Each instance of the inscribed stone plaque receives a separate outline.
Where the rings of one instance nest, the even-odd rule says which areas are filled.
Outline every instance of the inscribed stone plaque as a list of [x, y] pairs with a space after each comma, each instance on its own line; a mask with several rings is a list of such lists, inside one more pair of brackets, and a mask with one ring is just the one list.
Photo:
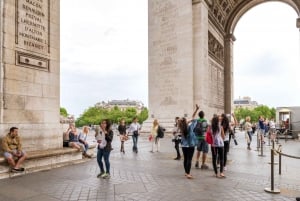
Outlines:
[[17, 52], [16, 57], [16, 64], [28, 67], [37, 68], [43, 70], [48, 70], [48, 60], [39, 56], [35, 56], [34, 54], [44, 55], [47, 57], [50, 52], [49, 42], [50, 32], [49, 16], [50, 17], [49, 7], [50, 5], [49, 0], [16, 0], [16, 42], [18, 49], [25, 50], [31, 52], [34, 55], [26, 57], [27, 54], [20, 54], [20, 51]]

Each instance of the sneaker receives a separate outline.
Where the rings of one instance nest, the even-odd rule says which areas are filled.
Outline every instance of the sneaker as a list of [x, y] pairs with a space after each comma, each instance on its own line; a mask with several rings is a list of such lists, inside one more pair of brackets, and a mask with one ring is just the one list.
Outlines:
[[98, 174], [97, 177], [98, 178], [102, 177], [105, 173], [106, 172], [102, 172]]
[[25, 172], [25, 168], [21, 167], [23, 168], [19, 168], [19, 171], [23, 172], [24, 170]]
[[15, 173], [19, 173], [24, 171], [26, 169], [22, 168], [13, 168], [12, 167], [11, 172]]
[[197, 161], [195, 165], [195, 168], [199, 168], [199, 161]]
[[110, 174], [109, 173], [105, 173], [102, 177], [104, 179], [109, 179], [110, 178]]
[[201, 167], [201, 169], [208, 169], [209, 168], [206, 164], [202, 164]]

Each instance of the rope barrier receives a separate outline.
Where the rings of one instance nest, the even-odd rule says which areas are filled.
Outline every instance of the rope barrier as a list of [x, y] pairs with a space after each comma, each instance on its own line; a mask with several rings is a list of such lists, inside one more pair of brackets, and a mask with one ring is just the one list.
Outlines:
[[282, 152], [275, 149], [274, 148], [274, 152], [277, 154], [291, 158], [298, 159], [300, 159], [300, 156], [294, 156], [282, 153]]

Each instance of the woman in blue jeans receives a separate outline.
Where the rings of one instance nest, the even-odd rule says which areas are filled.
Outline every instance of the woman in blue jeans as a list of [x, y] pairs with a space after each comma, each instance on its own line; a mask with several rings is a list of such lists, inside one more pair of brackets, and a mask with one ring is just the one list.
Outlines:
[[[100, 128], [99, 133], [96, 134], [95, 137], [97, 141], [98, 145], [97, 160], [100, 170], [100, 172], [97, 176], [99, 179], [99, 177], [104, 178], [110, 178], [110, 165], [109, 158], [112, 147], [111, 143], [113, 139], [113, 132], [111, 129], [111, 124], [109, 120], [107, 119], [100, 121]], [[105, 168], [106, 166], [106, 171], [104, 171], [103, 162], [102, 163], [102, 158], [104, 158]]]

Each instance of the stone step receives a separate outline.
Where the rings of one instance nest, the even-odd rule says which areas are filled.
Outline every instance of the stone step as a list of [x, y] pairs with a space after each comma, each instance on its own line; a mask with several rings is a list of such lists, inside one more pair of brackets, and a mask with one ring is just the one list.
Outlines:
[[[59, 167], [67, 165], [79, 163], [84, 162], [88, 160], [82, 156], [82, 152], [77, 151], [76, 149], [70, 148], [61, 148], [59, 149], [55, 149], [39, 151], [32, 151], [26, 152], [27, 158], [22, 166], [26, 169], [24, 173], [14, 173], [10, 172], [10, 169], [7, 162], [5, 161], [4, 157], [0, 157], [0, 179], [9, 178], [26, 174], [39, 171], [48, 170]], [[88, 151], [89, 154], [92, 154], [93, 157], [96, 157], [95, 149], [96, 145], [92, 145]]]

